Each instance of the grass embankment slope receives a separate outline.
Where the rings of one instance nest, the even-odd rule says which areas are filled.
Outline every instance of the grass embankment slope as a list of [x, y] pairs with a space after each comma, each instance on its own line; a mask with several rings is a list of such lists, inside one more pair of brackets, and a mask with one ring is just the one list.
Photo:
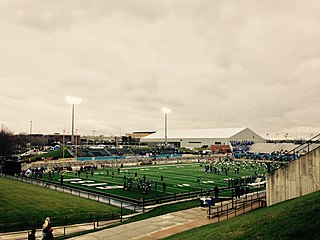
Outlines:
[[67, 217], [78, 218], [79, 220], [88, 219], [91, 213], [93, 216], [110, 214], [113, 212], [119, 213], [119, 208], [78, 197], [48, 189], [43, 188], [13, 180], [0, 177], [0, 215], [1, 217], [0, 222], [8, 222], [9, 224], [13, 222], [32, 222], [38, 219], [42, 221], [46, 217], [48, 216], [54, 219], [59, 219]]
[[30, 159], [33, 163], [35, 161], [42, 160], [44, 158], [48, 158], [50, 157], [54, 159], [65, 158], [71, 158], [73, 157], [70, 153], [69, 151], [65, 150], [63, 154], [63, 150], [54, 150], [56, 151], [51, 151], [47, 153], [39, 154], [41, 155], [36, 155], [29, 157], [24, 158], [24, 161], [29, 161]]
[[166, 240], [170, 240], [181, 239], [188, 240], [192, 239], [211, 240], [217, 239], [221, 240], [226, 239], [235, 239], [239, 240], [246, 239], [264, 239], [268, 240], [303, 239], [320, 239], [320, 191], [314, 193], [274, 205], [266, 208], [256, 210], [243, 215], [220, 222], [204, 226], [166, 238]]

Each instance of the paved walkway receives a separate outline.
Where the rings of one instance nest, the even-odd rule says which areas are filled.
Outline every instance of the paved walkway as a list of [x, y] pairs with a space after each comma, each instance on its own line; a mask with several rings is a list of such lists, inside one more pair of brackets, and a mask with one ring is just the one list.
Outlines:
[[[207, 219], [207, 208], [198, 207], [195, 208], [167, 214], [159, 216], [136, 222], [130, 223], [88, 234], [72, 238], [72, 240], [126, 240], [130, 239], [137, 240], [155, 240], [160, 239], [194, 228], [204, 225], [210, 224], [218, 221], [218, 218]], [[223, 216], [219, 218], [220, 221], [250, 211], [259, 207], [258, 202], [255, 205], [246, 207], [244, 211], [238, 212], [235, 214], [233, 210], [230, 209], [229, 216]]]
[[199, 207], [181, 211], [167, 214], [135, 222], [122, 225], [112, 228], [93, 233], [92, 233], [70, 239], [85, 240], [95, 240], [99, 239], [108, 240], [118, 240], [137, 239], [141, 240], [143, 239], [147, 240], [159, 239], [183, 231], [202, 225], [213, 222], [207, 219], [207, 209]]
[[[207, 208], [199, 207], [190, 209], [171, 213], [143, 220], [136, 222], [125, 224], [95, 232], [72, 238], [69, 239], [74, 240], [126, 240], [130, 239], [137, 240], [155, 240], [160, 239], [200, 226], [213, 223], [218, 221], [218, 218], [214, 218], [208, 219], [207, 214]], [[27, 239], [27, 231], [21, 232], [4, 234], [0, 234], [0, 240], [16, 240]], [[66, 228], [66, 234], [93, 229], [93, 223], [91, 224], [81, 224]], [[250, 211], [259, 207], [258, 203], [252, 206], [249, 206], [237, 213], [230, 209], [228, 218]], [[64, 227], [56, 227], [54, 230], [54, 235], [59, 236], [64, 235]], [[37, 230], [37, 239], [41, 239], [41, 230]], [[219, 221], [223, 220], [227, 218], [227, 216], [219, 216]], [[105, 222], [103, 225], [110, 224], [113, 222]], [[228, 202], [223, 202], [224, 204]]]

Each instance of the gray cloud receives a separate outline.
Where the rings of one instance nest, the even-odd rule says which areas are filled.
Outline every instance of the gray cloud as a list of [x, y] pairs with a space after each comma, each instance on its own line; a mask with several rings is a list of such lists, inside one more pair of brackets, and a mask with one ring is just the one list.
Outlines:
[[170, 115], [170, 128], [250, 127], [262, 134], [273, 132], [289, 132], [293, 135], [320, 131], [319, 95], [317, 91], [320, 86], [320, 31], [318, 27], [320, 4], [316, 1], [303, 2], [299, 1], [192, 1], [80, 1], [24, 1], [0, 1], [0, 26], [2, 30], [0, 37], [0, 75], [1, 87], [0, 102], [1, 112], [0, 121], [16, 132], [28, 131], [29, 120], [33, 120], [35, 132], [62, 132], [63, 128], [70, 129], [70, 107], [65, 101], [65, 96], [70, 95], [81, 97], [83, 101], [76, 109], [77, 126], [82, 134], [91, 133], [93, 129], [104, 134], [139, 130], [157, 130], [163, 128], [163, 115], [160, 110], [164, 105], [173, 109]]

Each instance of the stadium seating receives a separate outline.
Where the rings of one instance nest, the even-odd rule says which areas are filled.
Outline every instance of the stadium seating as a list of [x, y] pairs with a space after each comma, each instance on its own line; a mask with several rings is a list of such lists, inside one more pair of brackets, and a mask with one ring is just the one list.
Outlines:
[[250, 147], [254, 142], [252, 141], [231, 141], [232, 151], [235, 153], [244, 153], [248, 151]]

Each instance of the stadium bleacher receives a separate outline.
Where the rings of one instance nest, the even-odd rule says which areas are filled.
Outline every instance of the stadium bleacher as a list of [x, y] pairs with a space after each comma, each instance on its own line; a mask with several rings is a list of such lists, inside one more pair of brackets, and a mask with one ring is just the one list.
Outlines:
[[[280, 143], [255, 143], [251, 145], [248, 145], [248, 148], [238, 143], [235, 144], [233, 155], [236, 158], [242, 158], [260, 160], [267, 160], [290, 161], [298, 158], [306, 153], [307, 149], [303, 148], [299, 148], [300, 144], [290, 143], [286, 143], [282, 142]], [[316, 143], [311, 143], [307, 146], [309, 152], [316, 148], [320, 146], [320, 144]]]
[[235, 153], [244, 153], [248, 151], [250, 147], [254, 142], [252, 141], [231, 141], [232, 151]]
[[90, 152], [90, 149], [84, 149], [80, 148], [79, 150], [78, 148], [77, 156], [80, 157], [91, 157], [95, 156]]
[[89, 147], [82, 147], [84, 148], [79, 148], [78, 151], [77, 156], [80, 157], [91, 157], [112, 156], [132, 156], [136, 155], [143, 156], [153, 156], [169, 154], [175, 154], [180, 153], [174, 148], [155, 148], [149, 149], [151, 148], [132, 149], [127, 147], [119, 148], [110, 148], [106, 147], [101, 149]]
[[293, 143], [254, 143], [250, 148], [250, 152], [253, 153], [263, 153], [267, 154], [276, 153], [286, 153], [291, 151], [298, 145], [296, 145]]

